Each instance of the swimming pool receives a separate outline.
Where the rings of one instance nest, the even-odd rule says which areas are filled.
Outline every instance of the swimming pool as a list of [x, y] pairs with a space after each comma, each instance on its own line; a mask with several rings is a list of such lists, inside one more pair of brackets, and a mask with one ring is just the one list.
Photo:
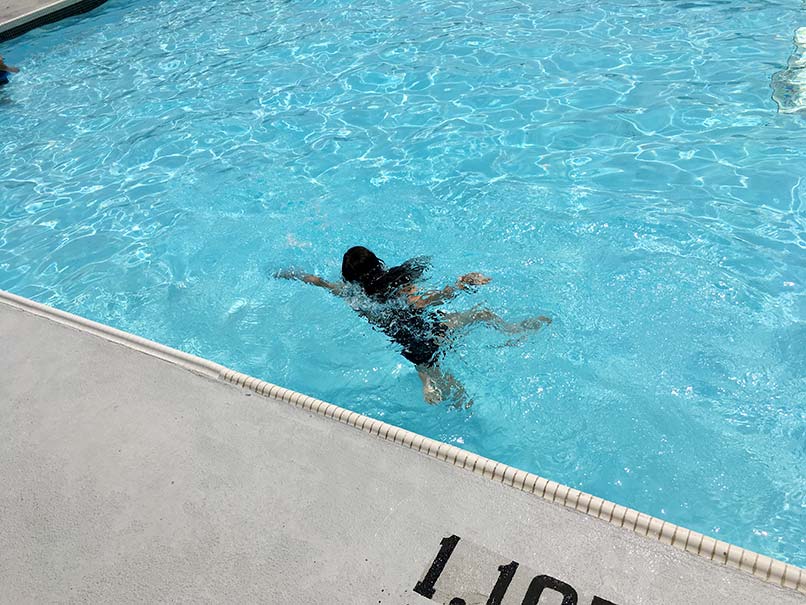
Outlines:
[[[806, 120], [797, 114], [778, 114], [770, 79], [787, 65], [794, 30], [806, 22], [800, 1], [521, 2], [515, 1], [222, 2], [112, 1], [87, 16], [42, 28], [4, 45], [3, 54], [24, 72], [0, 93], [3, 133], [0, 143], [0, 288], [112, 325], [504, 462], [797, 565], [806, 566], [806, 239]], [[441, 285], [470, 270], [491, 274], [494, 282], [449, 304], [454, 310], [480, 303], [513, 320], [544, 313], [554, 318], [552, 327], [514, 345], [484, 326], [470, 330], [444, 361], [476, 400], [469, 411], [423, 404], [416, 374], [395, 348], [341, 302], [319, 289], [269, 277], [274, 270], [292, 265], [336, 279], [344, 249], [363, 243], [392, 264], [420, 254], [434, 259], [430, 283]]]

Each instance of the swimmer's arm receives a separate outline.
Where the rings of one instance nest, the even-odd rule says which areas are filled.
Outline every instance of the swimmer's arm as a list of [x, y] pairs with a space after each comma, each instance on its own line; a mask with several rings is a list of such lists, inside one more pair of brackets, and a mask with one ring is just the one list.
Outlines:
[[408, 296], [408, 302], [417, 308], [421, 308], [432, 305], [437, 305], [456, 296], [460, 290], [464, 290], [471, 286], [483, 285], [489, 283], [492, 279], [480, 273], [474, 272], [461, 276], [452, 287], [449, 285], [440, 290], [426, 292], [422, 294], [418, 294], [413, 291], [407, 292]]
[[282, 270], [275, 274], [275, 277], [283, 279], [295, 279], [312, 285], [330, 290], [333, 294], [340, 294], [344, 285], [339, 282], [329, 282], [317, 276], [290, 269]]
[[0, 70], [5, 71], [12, 73], [19, 73], [19, 69], [18, 68], [6, 65], [3, 61], [0, 61]]
[[334, 294], [340, 294], [343, 288], [343, 284], [339, 282], [329, 282], [315, 275], [305, 275], [300, 279], [305, 283], [328, 289]]
[[457, 286], [446, 286], [442, 289], [429, 291], [419, 294], [413, 293], [409, 293], [407, 299], [410, 304], [418, 308], [423, 308], [432, 305], [438, 305], [456, 296], [458, 290], [462, 289], [457, 282]]

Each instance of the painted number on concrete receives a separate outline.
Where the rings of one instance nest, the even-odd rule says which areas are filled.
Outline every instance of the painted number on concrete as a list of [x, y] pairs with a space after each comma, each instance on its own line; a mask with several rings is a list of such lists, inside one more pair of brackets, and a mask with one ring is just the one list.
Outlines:
[[[491, 558], [492, 552], [480, 547], [461, 549], [457, 549], [461, 540], [459, 536], [453, 535], [442, 539], [438, 552], [422, 579], [417, 582], [413, 590], [417, 594], [445, 605], [466, 605], [481, 603], [488, 605], [540, 605], [543, 594], [547, 596], [543, 602], [561, 603], [561, 605], [582, 605], [577, 590], [569, 584], [550, 575], [540, 574], [529, 578], [531, 572], [522, 568], [516, 582], [517, 588], [512, 585], [520, 565], [515, 561], [497, 566], [497, 576], [494, 581], [490, 572], [494, 569]], [[617, 605], [594, 594], [589, 605]], [[479, 586], [486, 581], [488, 587]]]

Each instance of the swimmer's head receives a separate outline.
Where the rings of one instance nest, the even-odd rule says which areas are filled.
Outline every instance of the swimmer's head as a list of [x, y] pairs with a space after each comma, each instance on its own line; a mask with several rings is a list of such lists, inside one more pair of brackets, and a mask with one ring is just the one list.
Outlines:
[[343, 258], [342, 269], [342, 275], [346, 282], [359, 284], [366, 294], [381, 299], [388, 299], [396, 295], [403, 289], [410, 286], [424, 274], [428, 267], [428, 258], [411, 259], [400, 265], [387, 270], [383, 261], [367, 248], [359, 246], [348, 249]]
[[382, 260], [378, 258], [375, 254], [366, 248], [361, 246], [356, 246], [349, 249], [343, 256], [342, 269], [342, 275], [345, 281], [358, 284], [366, 291], [370, 288], [372, 283], [378, 280], [385, 273], [385, 266]]

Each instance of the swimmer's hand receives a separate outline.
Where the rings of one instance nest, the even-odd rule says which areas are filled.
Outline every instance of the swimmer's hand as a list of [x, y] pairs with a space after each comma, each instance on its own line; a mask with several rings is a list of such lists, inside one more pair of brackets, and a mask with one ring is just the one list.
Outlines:
[[273, 277], [280, 279], [291, 279], [289, 280], [297, 279], [301, 279], [304, 274], [302, 272], [292, 268], [286, 268], [278, 271], [274, 273]]
[[484, 285], [490, 282], [491, 278], [479, 272], [471, 272], [460, 277], [457, 281], [456, 287], [463, 290], [469, 286], [475, 286]]
[[470, 287], [487, 284], [491, 281], [491, 278], [478, 272], [473, 272], [464, 275], [458, 278], [454, 286], [445, 286], [442, 290], [430, 291], [417, 295], [416, 288], [412, 287], [401, 289], [401, 292], [407, 295], [407, 299], [409, 303], [418, 308], [423, 308], [430, 305], [439, 305], [448, 300], [456, 296], [458, 290], [466, 290]]
[[298, 280], [308, 284], [328, 289], [335, 294], [339, 294], [342, 290], [343, 284], [337, 282], [335, 283], [328, 282], [320, 277], [291, 268], [281, 270], [275, 273], [274, 277], [282, 279]]

